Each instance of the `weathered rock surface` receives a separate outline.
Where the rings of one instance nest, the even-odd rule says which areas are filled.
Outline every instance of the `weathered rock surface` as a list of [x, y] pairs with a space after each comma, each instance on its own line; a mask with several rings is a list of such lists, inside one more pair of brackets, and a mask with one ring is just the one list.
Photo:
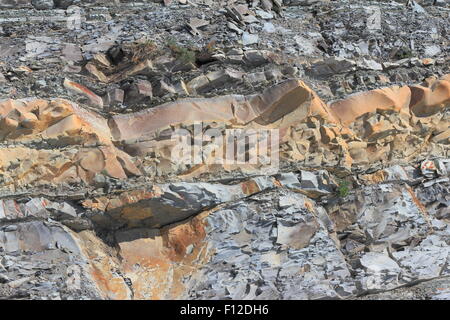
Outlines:
[[[208, 185], [200, 183], [187, 183], [164, 186], [160, 195], [130, 193], [118, 199], [112, 198], [108, 204], [90, 200], [75, 210], [68, 204], [60, 204], [38, 199], [22, 204], [6, 201], [2, 203], [4, 215], [0, 236], [0, 246], [3, 252], [3, 279], [12, 279], [13, 271], [8, 263], [10, 255], [26, 259], [20, 252], [35, 252], [32, 257], [70, 251], [72, 259], [80, 262], [78, 276], [90, 280], [76, 293], [84, 292], [86, 298], [100, 297], [114, 299], [178, 299], [182, 298], [205, 299], [297, 299], [350, 298], [358, 295], [395, 289], [408, 284], [444, 277], [449, 274], [449, 261], [448, 204], [443, 193], [435, 193], [434, 188], [448, 189], [448, 177], [440, 176], [440, 181], [422, 176], [418, 167], [418, 177], [426, 182], [409, 184], [399, 179], [375, 183], [371, 181], [353, 191], [346, 198], [336, 198], [323, 205], [279, 183], [268, 184], [269, 179], [259, 181], [260, 186], [266, 181], [266, 189], [254, 189], [250, 194], [244, 186]], [[89, 226], [76, 234], [62, 225], [77, 218], [88, 219], [95, 205], [98, 212], [104, 206], [113, 206], [106, 221], [112, 222], [119, 217], [129, 222], [119, 227], [92, 219], [106, 239], [98, 238]], [[70, 297], [70, 286], [57, 287], [54, 283], [47, 286], [64, 298]], [[6, 287], [11, 296], [20, 296], [19, 290], [12, 284]], [[39, 220], [49, 216], [54, 217], [50, 225]], [[440, 194], [438, 207], [430, 194]], [[154, 221], [163, 211], [165, 222]], [[119, 251], [114, 250], [105, 243], [115, 243]], [[185, 190], [189, 190], [189, 198], [180, 197]], [[27, 238], [20, 237], [21, 232], [27, 232]], [[20, 259], [19, 268], [27, 262]], [[153, 208], [161, 211], [152, 215]], [[4, 222], [14, 218], [14, 223]]]
[[[163, 105], [134, 114], [116, 115], [108, 118], [65, 100], [6, 100], [0, 104], [3, 127], [1, 132], [4, 146], [0, 148], [2, 156], [1, 167], [5, 173], [3, 188], [14, 190], [24, 185], [50, 185], [68, 182], [92, 183], [96, 175], [102, 174], [115, 179], [144, 176], [166, 176], [171, 173], [195, 175], [206, 172], [213, 173], [219, 168], [197, 167], [193, 169], [180, 167], [172, 162], [174, 144], [172, 128], [187, 128], [201, 122], [204, 126], [221, 124], [223, 133], [227, 129], [247, 128], [252, 129], [280, 129], [280, 158], [287, 163], [297, 162], [307, 167], [325, 167], [340, 166], [348, 170], [357, 167], [369, 167], [378, 161], [385, 164], [395, 161], [404, 164], [430, 155], [448, 157], [449, 129], [448, 108], [450, 101], [450, 83], [446, 75], [442, 80], [432, 80], [429, 87], [421, 86], [384, 88], [356, 95], [327, 105], [302, 81], [290, 80], [269, 88], [259, 95], [245, 96], [226, 96], [207, 99], [189, 99]], [[41, 175], [29, 170], [43, 163]], [[229, 172], [240, 168], [224, 167]], [[411, 94], [420, 90], [425, 94]], [[54, 151], [50, 147], [64, 147]], [[25, 153], [30, 156], [23, 160]], [[10, 167], [18, 168], [11, 172]]]
[[[448, 200], [440, 201], [439, 215], [425, 208], [430, 200], [419, 200], [414, 188], [425, 194], [437, 186], [446, 186], [450, 169], [448, 160], [427, 161], [415, 168], [397, 166], [361, 176], [360, 181], [369, 185], [357, 189], [343, 201], [333, 200], [323, 207], [307, 197], [332, 196], [338, 187], [336, 181], [327, 171], [288, 173], [256, 178], [234, 185], [225, 185], [200, 182], [177, 182], [126, 191], [115, 190], [116, 196], [103, 187], [103, 196], [82, 200], [77, 211], [69, 204], [36, 199], [23, 203], [13, 200], [1, 200], [0, 221], [5, 221], [0, 235], [2, 251], [6, 254], [29, 251], [47, 254], [48, 250], [69, 250], [81, 261], [92, 261], [90, 266], [80, 266], [78, 277], [89, 279], [89, 289], [78, 288], [87, 298], [98, 297], [117, 299], [173, 299], [178, 298], [291, 299], [347, 298], [363, 293], [393, 289], [412, 282], [433, 279], [448, 274]], [[187, 125], [196, 120], [223, 123], [231, 127], [240, 124], [248, 127], [281, 129], [280, 140], [290, 146], [306, 141], [331, 153], [336, 145], [344, 155], [336, 160], [350, 169], [353, 162], [368, 168], [375, 160], [389, 163], [396, 159], [420, 160], [422, 149], [405, 150], [405, 141], [419, 141], [426, 134], [425, 153], [443, 157], [448, 155], [448, 138], [435, 139], [449, 128], [446, 116], [449, 99], [441, 89], [433, 90], [411, 102], [411, 87], [378, 90], [326, 105], [301, 81], [288, 81], [252, 97], [232, 96], [201, 101], [184, 100], [136, 114], [112, 117], [108, 121], [100, 115], [64, 100], [9, 100], [2, 103], [3, 139], [3, 189], [15, 192], [31, 186], [52, 186], [70, 193], [68, 183], [86, 190], [105, 185], [108, 178], [123, 180], [133, 176], [148, 179], [145, 168], [137, 164], [144, 153], [130, 155], [116, 147], [113, 141], [145, 141], [158, 140], [158, 134], [172, 125]], [[20, 296], [20, 291], [13, 290], [35, 281], [30, 278], [9, 281], [11, 273], [8, 268], [2, 279], [10, 286], [5, 290], [10, 297]], [[119, 252], [111, 257], [108, 247], [90, 230], [103, 229], [107, 238], [117, 244]], [[45, 290], [54, 290], [52, 297], [71, 297], [69, 288], [50, 284]], [[445, 78], [431, 84], [445, 89], [449, 82]], [[417, 115], [414, 107], [421, 104], [429, 115]], [[41, 220], [53, 219], [54, 228], [48, 229]], [[283, 160], [301, 161], [285, 153]], [[366, 155], [364, 161], [357, 157], [357, 149]], [[169, 117], [167, 113], [179, 113], [180, 119]], [[317, 166], [331, 162], [324, 156]], [[63, 150], [55, 152], [51, 146], [63, 146]], [[306, 140], [296, 138], [309, 131]], [[45, 171], [32, 170], [45, 164]], [[66, 226], [81, 233], [74, 235]], [[29, 234], [23, 241], [21, 231]]]
[[[449, 57], [450, 3], [446, 1], [202, 1], [62, 1], [0, 0], [0, 241], [0, 299], [410, 299], [449, 300], [448, 279], [450, 272], [450, 62]], [[176, 131], [205, 134], [211, 128], [223, 136], [229, 130], [277, 131], [279, 148], [268, 151], [279, 158], [279, 167], [268, 169], [260, 163], [209, 163], [218, 154], [204, 153], [198, 163], [178, 163], [173, 155], [178, 146], [172, 135]], [[204, 150], [214, 150], [213, 139], [200, 141]], [[250, 150], [237, 148], [237, 152], [249, 157]], [[238, 136], [232, 143], [250, 145]]]

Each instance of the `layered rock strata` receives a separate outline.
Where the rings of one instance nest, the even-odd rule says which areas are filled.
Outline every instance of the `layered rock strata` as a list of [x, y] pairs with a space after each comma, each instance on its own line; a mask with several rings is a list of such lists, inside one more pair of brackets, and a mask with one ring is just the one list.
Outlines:
[[[1, 127], [0, 169], [3, 195], [0, 204], [0, 294], [10, 298], [161, 299], [293, 299], [352, 298], [359, 295], [388, 290], [449, 275], [449, 253], [449, 130], [450, 80], [446, 75], [441, 79], [429, 79], [421, 85], [385, 88], [354, 95], [342, 100], [325, 103], [301, 80], [289, 80], [253, 96], [232, 95], [210, 99], [181, 100], [137, 113], [106, 118], [89, 109], [62, 99], [44, 100], [7, 100], [0, 103]], [[281, 170], [273, 174], [260, 174], [257, 165], [244, 169], [230, 166], [186, 168], [172, 165], [170, 155], [174, 145], [167, 131], [178, 128], [191, 128], [197, 120], [221, 130], [236, 128], [279, 129]], [[204, 182], [223, 173], [232, 174], [233, 179]], [[282, 170], [294, 164], [303, 169]]]

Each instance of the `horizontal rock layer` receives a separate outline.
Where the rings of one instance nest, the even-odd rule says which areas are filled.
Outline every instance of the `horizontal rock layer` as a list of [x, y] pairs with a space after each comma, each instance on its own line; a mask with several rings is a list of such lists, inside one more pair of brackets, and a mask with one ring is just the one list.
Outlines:
[[[306, 166], [321, 167], [340, 166], [344, 168], [366, 167], [376, 162], [409, 161], [430, 155], [448, 157], [449, 123], [447, 108], [450, 104], [450, 86], [449, 75], [439, 80], [431, 78], [426, 85], [385, 88], [354, 95], [346, 99], [326, 104], [301, 81], [291, 80], [269, 88], [259, 95], [249, 96], [227, 96], [208, 99], [187, 99], [164, 105], [134, 114], [119, 115], [106, 119], [100, 115], [65, 100], [8, 100], [0, 103], [0, 114], [3, 125], [1, 132], [2, 139], [0, 168], [4, 173], [2, 187], [14, 190], [23, 186], [68, 183], [92, 183], [97, 175], [104, 175], [116, 179], [146, 175], [166, 176], [175, 173], [192, 177], [206, 171], [212, 174], [219, 169], [228, 171], [243, 169], [236, 166], [219, 168], [200, 166], [191, 169], [170, 163], [174, 142], [170, 134], [172, 128], [188, 128], [195, 123], [208, 124], [221, 130], [237, 128], [260, 129], [280, 129], [280, 154], [283, 161], [301, 163]], [[38, 174], [29, 169], [36, 167], [42, 171]], [[256, 171], [258, 166], [249, 166], [249, 171]]]

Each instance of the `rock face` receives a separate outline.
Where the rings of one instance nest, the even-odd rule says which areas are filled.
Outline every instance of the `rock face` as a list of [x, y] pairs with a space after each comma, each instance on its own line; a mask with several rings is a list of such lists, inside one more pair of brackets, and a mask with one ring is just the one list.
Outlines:
[[[5, 279], [14, 279], [14, 272], [28, 262], [20, 259], [12, 269], [7, 262], [11, 254], [22, 259], [26, 257], [16, 253], [55, 254], [61, 250], [80, 262], [77, 276], [86, 278], [86, 288], [79, 287], [73, 292], [69, 288], [45, 288], [65, 298], [84, 293], [84, 298], [133, 299], [178, 299], [182, 298], [203, 299], [297, 299], [348, 298], [359, 294], [393, 289], [412, 282], [429, 280], [449, 274], [448, 263], [448, 202], [443, 194], [434, 190], [448, 190], [448, 177], [441, 176], [432, 180], [421, 175], [418, 168], [416, 179], [422, 182], [413, 186], [399, 179], [367, 184], [357, 189], [345, 198], [339, 198], [322, 205], [295, 190], [281, 186], [277, 179], [257, 181], [267, 189], [255, 189], [252, 194], [243, 194], [244, 186], [207, 185], [200, 183], [173, 184], [160, 188], [170, 190], [151, 200], [141, 199], [155, 195], [140, 196], [135, 192], [110, 199], [106, 207], [114, 205], [103, 217], [100, 199], [84, 201], [84, 209], [76, 210], [65, 204], [58, 204], [42, 199], [34, 199], [23, 205], [12, 200], [2, 202], [2, 230], [0, 234]], [[99, 229], [107, 230], [107, 235], [120, 249], [116, 252], [93, 233], [86, 219], [91, 219]], [[9, 296], [20, 296], [19, 289], [8, 288]], [[38, 220], [47, 216], [55, 220], [49, 225]], [[32, 222], [7, 223], [18, 218]], [[192, 200], [183, 199], [181, 194], [187, 191]], [[25, 240], [19, 240], [24, 231], [29, 235]], [[38, 261], [32, 261], [33, 268], [39, 269]], [[179, 190], [175, 197], [165, 193]], [[69, 263], [69, 257], [63, 255], [60, 259]], [[27, 289], [29, 278], [20, 286]], [[79, 231], [75, 234], [65, 225]], [[164, 211], [165, 216], [158, 219], [158, 215]], [[247, 187], [256, 181], [247, 181]], [[429, 194], [439, 195], [439, 200]], [[391, 170], [407, 170], [400, 167]], [[180, 196], [178, 203], [172, 201]]]
[[[448, 291], [439, 290], [450, 274], [450, 70], [448, 54], [449, 4], [444, 1], [379, 2], [370, 5], [362, 1], [216, 1], [199, 1], [202, 9], [189, 2], [163, 1], [114, 3], [99, 1], [0, 1], [0, 82], [0, 299], [376, 299], [380, 298], [449, 299]], [[229, 132], [253, 132], [247, 136], [231, 136], [237, 159], [250, 159], [253, 151], [262, 149], [269, 152], [254, 162], [215, 162], [217, 142]], [[188, 145], [202, 147], [199, 159], [189, 151], [189, 164], [174, 156], [180, 146], [173, 133], [182, 132], [189, 134]], [[264, 147], [256, 133], [270, 132], [276, 143]], [[41, 23], [42, 33], [25, 32], [22, 22]], [[267, 168], [261, 160], [269, 157], [277, 160], [276, 167]], [[405, 31], [412, 35], [410, 43], [402, 41]], [[419, 285], [418, 292], [404, 287]], [[43, 17], [52, 15], [52, 26]], [[149, 38], [140, 38], [147, 30]]]
[[[450, 102], [450, 83], [447, 76], [442, 79], [431, 82], [430, 88], [421, 86], [383, 88], [356, 95], [327, 105], [302, 81], [290, 80], [269, 88], [259, 95], [245, 96], [226, 96], [207, 99], [188, 99], [166, 104], [134, 114], [118, 115], [107, 118], [65, 100], [7, 100], [0, 103], [3, 128], [1, 133], [4, 143], [20, 143], [20, 146], [0, 149], [3, 156], [1, 164], [7, 181], [15, 182], [11, 185], [3, 184], [11, 190], [24, 185], [63, 183], [70, 181], [92, 182], [97, 174], [106, 174], [109, 178], [121, 179], [141, 175], [156, 166], [156, 175], [164, 176], [172, 172], [182, 174], [218, 170], [209, 168], [184, 169], [170, 165], [174, 142], [170, 128], [188, 128], [198, 122], [204, 126], [221, 124], [224, 135], [226, 129], [248, 128], [257, 130], [277, 128], [280, 132], [281, 158], [287, 163], [300, 163], [307, 167], [341, 166], [348, 169], [354, 167], [367, 166], [375, 162], [387, 163], [397, 161], [405, 163], [428, 155], [448, 157], [449, 129], [450, 122], [445, 108]], [[44, 180], [28, 168], [39, 165], [39, 161], [48, 163]], [[11, 163], [20, 162], [24, 154], [32, 155], [13, 171], [9, 170]], [[65, 146], [65, 151], [48, 150], [53, 146]], [[131, 157], [145, 158], [143, 162]], [[423, 92], [421, 96], [412, 92]]]

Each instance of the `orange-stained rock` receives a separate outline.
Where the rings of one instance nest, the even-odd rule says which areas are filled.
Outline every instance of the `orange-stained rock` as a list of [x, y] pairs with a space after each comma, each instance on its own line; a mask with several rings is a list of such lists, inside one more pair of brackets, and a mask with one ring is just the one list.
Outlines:
[[0, 119], [0, 139], [2, 139], [2, 140], [8, 136], [11, 133], [16, 130], [19, 124], [20, 123], [16, 120], [8, 118], [4, 118]]
[[[2, 158], [0, 162], [0, 173], [4, 172], [6, 182], [1, 186], [11, 188], [31, 184], [57, 184], [66, 182], [77, 183], [91, 183], [96, 173], [104, 173], [114, 178], [122, 179], [135, 175], [140, 175], [140, 171], [135, 165], [128, 154], [118, 149], [112, 144], [110, 132], [106, 119], [95, 113], [63, 99], [54, 99], [49, 101], [24, 99], [22, 100], [8, 100], [0, 102], [0, 139], [8, 143], [12, 141], [22, 142], [25, 146], [18, 148], [0, 148], [0, 154]], [[56, 149], [34, 149], [32, 142], [39, 142], [44, 140], [51, 146], [58, 146], [68, 148], [63, 152]], [[19, 166], [14, 170], [9, 170], [10, 163], [19, 162]], [[92, 146], [96, 145], [103, 145], [98, 148]]]
[[120, 115], [114, 116], [110, 119], [109, 123], [114, 140], [124, 140], [135, 139], [144, 137], [148, 139], [152, 137], [156, 130], [181, 123], [188, 125], [195, 122], [210, 121], [224, 122], [228, 123], [234, 120], [239, 123], [244, 124], [246, 119], [236, 119], [233, 110], [233, 106], [241, 107], [245, 111], [250, 112], [248, 105], [242, 96], [226, 96], [222, 97], [207, 99], [186, 99], [166, 104], [134, 114]]
[[[189, 179], [202, 174], [214, 175], [219, 172], [229, 172], [238, 170], [244, 174], [252, 174], [261, 169], [260, 165], [249, 164], [237, 165], [223, 165], [204, 163], [193, 166], [173, 164], [172, 152], [177, 142], [171, 139], [171, 131], [176, 128], [191, 129], [194, 122], [222, 130], [239, 128], [260, 129], [278, 129], [281, 161], [300, 162], [310, 166], [341, 166], [349, 168], [353, 165], [366, 166], [378, 161], [387, 162], [396, 159], [404, 161], [413, 159], [422, 153], [433, 152], [446, 156], [445, 145], [448, 144], [450, 119], [441, 113], [450, 103], [450, 76], [444, 76], [441, 80], [428, 78], [426, 86], [396, 87], [379, 89], [354, 95], [327, 105], [302, 81], [289, 80], [267, 89], [262, 93], [250, 96], [231, 95], [207, 99], [184, 99], [136, 113], [112, 116], [108, 119], [92, 111], [63, 99], [42, 100], [38, 99], [6, 100], [0, 102], [0, 139], [6, 143], [13, 141], [27, 144], [22, 154], [31, 154], [16, 170], [8, 169], [9, 164], [0, 168], [0, 172], [6, 172], [4, 186], [11, 188], [29, 183], [57, 184], [70, 181], [74, 183], [91, 183], [96, 174], [104, 174], [116, 179], [123, 179], [149, 172], [153, 175], [165, 176], [175, 173], [183, 179]], [[32, 144], [43, 141], [50, 145], [67, 148], [64, 153], [53, 150], [33, 150]], [[4, 159], [10, 159], [15, 154], [1, 149]]]
[[84, 207], [90, 209], [104, 211], [109, 211], [131, 204], [136, 203], [142, 200], [150, 199], [162, 195], [158, 192], [159, 188], [155, 187], [151, 191], [143, 190], [134, 190], [129, 192], [125, 192], [120, 194], [116, 197], [112, 197], [108, 198], [107, 197], [103, 197], [92, 199], [88, 199], [82, 202]]
[[91, 104], [97, 107], [103, 108], [103, 102], [102, 98], [98, 96], [90, 90], [82, 85], [72, 81], [65, 79], [64, 82], [64, 87], [71, 91], [75, 93], [80, 94], [88, 98]]
[[368, 92], [353, 95], [345, 99], [334, 102], [330, 104], [330, 108], [333, 115], [344, 125], [348, 125], [362, 115], [379, 110], [390, 110], [398, 112], [408, 112], [407, 107], [409, 107], [414, 115], [420, 117], [426, 117], [435, 114], [450, 104], [450, 75], [446, 75], [439, 80], [435, 79], [429, 79], [427, 83], [428, 87], [418, 85], [406, 87], [393, 87], [373, 90]]
[[267, 125], [276, 121], [294, 111], [299, 111], [296, 115], [295, 120], [300, 121], [309, 116], [314, 116], [318, 115], [330, 121], [332, 117], [329, 113], [326, 106], [315, 93], [302, 81], [290, 80], [282, 83], [276, 86], [270, 87], [261, 94], [254, 97], [250, 100], [252, 106], [260, 116], [254, 121], [260, 124]]
[[89, 268], [90, 274], [97, 286], [104, 299], [121, 300], [131, 299], [132, 293], [130, 289], [127, 285], [124, 280], [116, 271], [120, 270], [121, 266], [119, 259], [116, 256], [115, 252], [98, 238], [90, 231], [84, 231], [78, 234], [78, 241], [84, 255], [90, 261]]
[[75, 135], [81, 131], [82, 125], [81, 120], [75, 115], [70, 115], [42, 132], [42, 136], [47, 139], [52, 138], [58, 138], [59, 136], [66, 135], [68, 136]]
[[448, 75], [447, 77], [440, 80], [434, 81], [429, 88], [424, 87], [420, 86], [411, 86], [411, 102], [410, 107], [413, 114], [418, 117], [427, 117], [433, 115], [442, 110], [450, 105], [450, 80]]
[[[125, 178], [129, 176], [140, 175], [129, 156], [123, 153], [117, 153], [118, 150], [113, 147], [102, 147], [105, 152], [108, 156], [109, 162], [103, 160], [104, 154], [99, 148], [81, 148], [79, 152], [74, 153], [55, 150], [37, 150], [23, 147], [0, 148], [0, 174], [3, 174], [3, 179], [2, 188], [14, 189], [18, 187], [47, 184], [57, 184], [65, 182], [90, 184], [97, 173], [104, 173], [114, 178], [118, 177], [117, 171]], [[129, 168], [125, 170], [121, 164]], [[9, 169], [13, 166], [14, 170]]]
[[311, 89], [306, 86], [303, 82], [295, 80], [289, 80], [270, 88], [258, 95], [247, 97], [235, 95], [204, 99], [186, 99], [162, 105], [139, 113], [113, 116], [109, 122], [114, 140], [127, 140], [141, 138], [150, 138], [160, 129], [179, 124], [187, 125], [197, 122], [217, 122], [232, 125], [242, 125], [254, 122], [260, 125], [270, 125], [285, 116], [296, 111], [289, 120], [276, 126], [277, 127], [286, 126], [291, 123], [301, 121], [308, 116], [319, 115], [332, 119], [326, 106]]
[[105, 159], [103, 153], [98, 149], [94, 149], [84, 152], [78, 154], [78, 155], [81, 159], [80, 161], [80, 165], [83, 169], [94, 172], [100, 172], [105, 166]]
[[100, 142], [106, 144], [111, 144], [110, 131], [106, 120], [102, 117], [90, 111], [87, 111], [73, 103], [62, 99], [55, 99], [50, 101], [38, 100], [25, 100], [8, 100], [0, 102], [0, 116], [1, 120], [4, 125], [0, 130], [0, 138], [8, 140], [30, 140], [42, 135], [42, 139], [52, 139], [59, 138], [64, 136], [69, 137], [76, 143], [87, 142], [85, 143]]
[[205, 224], [200, 215], [199, 217], [195, 217], [186, 222], [174, 226], [168, 227], [162, 229], [162, 236], [164, 241], [164, 245], [168, 248], [166, 252], [171, 259], [176, 262], [180, 262], [188, 256], [188, 248], [191, 246], [198, 247], [202, 245], [202, 242], [206, 236], [205, 228]]
[[390, 110], [398, 112], [408, 112], [408, 108], [411, 100], [411, 92], [409, 87], [398, 87], [393, 87], [373, 90], [363, 93], [353, 95], [348, 98], [334, 102], [330, 104], [331, 113], [344, 125], [349, 125], [362, 115], [379, 110]]
[[206, 243], [202, 242], [206, 236], [203, 219], [208, 214], [206, 213], [185, 222], [171, 225], [161, 229], [132, 229], [115, 233], [119, 249], [119, 254], [122, 265], [121, 269], [126, 277], [130, 279], [133, 287], [134, 299], [180, 299], [185, 297], [186, 291], [184, 281], [186, 277], [195, 275], [199, 267], [203, 265], [211, 254], [206, 248]]

